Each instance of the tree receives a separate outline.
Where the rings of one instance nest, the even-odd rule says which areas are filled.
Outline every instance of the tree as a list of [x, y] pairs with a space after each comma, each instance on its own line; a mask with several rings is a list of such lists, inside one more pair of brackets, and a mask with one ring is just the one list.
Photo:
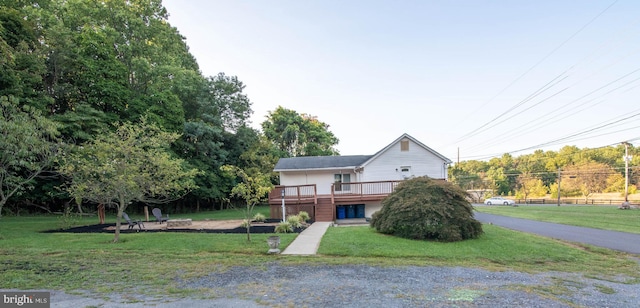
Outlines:
[[213, 126], [201, 121], [189, 121], [184, 124], [184, 132], [181, 138], [175, 143], [174, 147], [177, 153], [191, 165], [203, 171], [195, 180], [198, 187], [193, 193], [193, 197], [197, 198], [196, 202], [199, 209], [200, 200], [219, 199], [223, 198], [226, 192], [231, 189], [231, 185], [227, 185], [221, 173], [220, 167], [226, 163], [229, 156], [225, 148], [225, 143], [222, 128]]
[[574, 164], [566, 167], [562, 170], [561, 175], [562, 176], [561, 185], [562, 194], [565, 195], [565, 188], [569, 193], [576, 192], [584, 197], [586, 202], [593, 193], [599, 193], [606, 189], [607, 185], [607, 180], [614, 172], [612, 168], [606, 164], [590, 161], [578, 164]]
[[207, 79], [207, 94], [200, 107], [201, 112], [200, 117], [208, 123], [223, 127], [227, 131], [233, 132], [245, 125], [251, 114], [251, 103], [247, 95], [243, 93], [245, 86], [236, 76], [227, 76], [223, 73], [219, 73], [218, 75]]
[[103, 112], [95, 109], [87, 104], [79, 104], [72, 110], [62, 114], [57, 114], [51, 117], [52, 119], [60, 124], [60, 129], [61, 134], [78, 144], [80, 144], [92, 140], [94, 136], [109, 128], [107, 124], [115, 122], [115, 117], [109, 117]]
[[250, 222], [253, 215], [253, 210], [255, 206], [262, 201], [273, 188], [268, 174], [254, 174], [250, 176], [243, 170], [236, 166], [228, 165], [221, 166], [221, 168], [228, 176], [241, 179], [233, 188], [231, 192], [234, 195], [244, 199], [246, 203], [245, 214], [245, 218], [247, 234], [247, 241], [251, 242], [250, 231]]
[[329, 125], [320, 121], [314, 116], [303, 114], [299, 114], [295, 111], [284, 108], [280, 106], [275, 110], [267, 115], [267, 120], [262, 123], [262, 128], [265, 136], [275, 144], [282, 151], [290, 157], [303, 156], [319, 156], [338, 155], [338, 151], [334, 147], [339, 141], [332, 132], [329, 131]]
[[44, 111], [46, 106], [52, 102], [51, 98], [47, 96], [44, 90], [43, 76], [46, 71], [45, 63], [40, 44], [33, 25], [30, 20], [25, 19], [19, 11], [14, 8], [4, 7], [0, 3], [0, 96], [9, 96], [18, 97], [22, 103]]
[[23, 5], [23, 19], [36, 21], [46, 64], [45, 84], [47, 91], [54, 99], [49, 112], [60, 115], [75, 110], [78, 105], [85, 104], [96, 110], [104, 113], [109, 118], [114, 117], [120, 120], [137, 121], [142, 114], [168, 131], [180, 132], [185, 119], [184, 105], [193, 104], [190, 100], [202, 93], [202, 86], [205, 82], [199, 71], [195, 59], [189, 52], [183, 37], [167, 21], [168, 13], [159, 0], [102, 1], [98, 2], [79, 0], [53, 0], [37, 5]]
[[86, 200], [100, 204], [116, 205], [117, 209], [116, 229], [114, 243], [119, 241], [122, 214], [131, 202], [160, 203], [167, 202], [180, 198], [183, 194], [196, 187], [193, 179], [198, 173], [197, 169], [184, 169], [183, 160], [172, 157], [169, 147], [179, 136], [178, 134], [165, 132], [142, 117], [141, 123], [137, 125], [126, 123], [119, 126], [116, 131], [99, 135], [94, 140], [74, 148], [64, 158], [60, 167], [60, 173], [72, 179], [66, 190], [77, 200]]
[[3, 207], [12, 196], [19, 194], [26, 189], [32, 189], [31, 184], [46, 168], [50, 167], [57, 152], [59, 144], [57, 140], [58, 132], [55, 123], [41, 116], [40, 112], [29, 106], [20, 106], [19, 99], [12, 97], [0, 96], [0, 103], [0, 159], [0, 218]]
[[521, 198], [526, 199], [531, 196], [546, 196], [547, 189], [544, 185], [541, 179], [536, 178], [529, 174], [520, 174], [517, 178], [517, 182], [519, 186], [517, 193], [519, 195], [523, 197]]
[[520, 156], [516, 158], [517, 171], [534, 175], [538, 178], [542, 180], [544, 186], [548, 186], [557, 180], [557, 170], [558, 168], [553, 161], [554, 151], [549, 151], [545, 152], [541, 150], [536, 150], [534, 153]]
[[479, 237], [483, 233], [481, 223], [473, 218], [473, 208], [467, 199], [466, 192], [452, 183], [430, 179], [425, 177], [421, 177], [404, 181], [387, 197], [382, 202], [382, 209], [374, 214], [370, 224], [379, 232], [405, 238], [423, 240], [434, 240], [446, 242], [457, 241]]
[[[604, 192], [618, 192], [624, 195], [625, 187], [625, 180], [623, 175], [619, 173], [612, 173], [607, 179], [607, 183]], [[631, 195], [637, 192], [637, 186], [632, 184], [628, 186], [628, 190]]]
[[491, 167], [487, 172], [487, 178], [492, 184], [493, 188], [498, 195], [508, 195], [510, 191], [511, 186], [509, 185], [509, 181], [508, 177], [505, 173], [504, 167], [496, 167], [498, 168]]

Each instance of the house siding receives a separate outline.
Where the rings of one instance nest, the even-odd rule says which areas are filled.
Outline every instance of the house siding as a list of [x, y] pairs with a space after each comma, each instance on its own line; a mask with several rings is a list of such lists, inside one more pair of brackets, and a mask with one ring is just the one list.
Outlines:
[[401, 151], [401, 142], [398, 142], [375, 158], [366, 165], [360, 177], [361, 181], [373, 181], [400, 180], [404, 179], [402, 174], [400, 168], [404, 166], [410, 166], [411, 169], [410, 176], [428, 176], [432, 178], [447, 179], [446, 166], [446, 162], [426, 149], [409, 140], [409, 151]]
[[324, 170], [322, 171], [309, 171], [305, 172], [303, 171], [297, 172], [293, 171], [287, 172], [280, 172], [280, 185], [289, 186], [312, 184], [316, 184], [317, 194], [322, 195], [327, 195], [331, 194], [331, 186], [334, 182], [334, 174], [350, 174], [352, 183], [357, 175], [349, 170]]
[[370, 202], [365, 204], [365, 217], [370, 218], [372, 217], [373, 213], [377, 212], [378, 211], [382, 208], [382, 204], [381, 201], [377, 201], [379, 202]]

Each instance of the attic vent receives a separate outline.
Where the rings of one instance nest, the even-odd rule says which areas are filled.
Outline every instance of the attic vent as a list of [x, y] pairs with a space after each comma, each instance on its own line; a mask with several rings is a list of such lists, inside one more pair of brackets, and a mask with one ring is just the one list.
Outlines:
[[401, 143], [401, 151], [409, 151], [409, 141], [407, 140], [403, 140], [399, 143]]

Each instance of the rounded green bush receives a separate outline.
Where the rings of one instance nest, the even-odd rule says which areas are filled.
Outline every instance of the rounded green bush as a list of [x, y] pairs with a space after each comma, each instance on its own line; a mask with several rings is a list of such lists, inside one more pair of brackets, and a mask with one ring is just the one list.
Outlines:
[[451, 242], [479, 237], [483, 233], [481, 223], [474, 218], [472, 205], [467, 199], [467, 193], [459, 187], [448, 182], [421, 177], [404, 181], [397, 186], [396, 190], [382, 201], [382, 209], [372, 216], [371, 225], [379, 232], [411, 239]]

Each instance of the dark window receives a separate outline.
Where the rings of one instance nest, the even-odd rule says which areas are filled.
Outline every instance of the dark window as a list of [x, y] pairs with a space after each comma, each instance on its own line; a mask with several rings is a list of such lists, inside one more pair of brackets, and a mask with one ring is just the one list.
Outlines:
[[409, 151], [409, 141], [407, 140], [402, 140], [401, 143], [401, 151]]

